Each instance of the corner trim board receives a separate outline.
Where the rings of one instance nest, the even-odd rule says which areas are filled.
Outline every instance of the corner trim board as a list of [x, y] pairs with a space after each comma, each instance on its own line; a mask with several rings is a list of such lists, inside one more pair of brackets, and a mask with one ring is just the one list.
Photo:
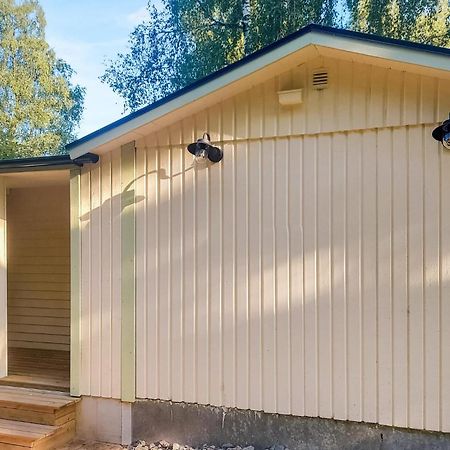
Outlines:
[[135, 214], [135, 192], [133, 184], [135, 180], [135, 158], [136, 150], [134, 141], [121, 146], [121, 312], [121, 400], [127, 402], [134, 402], [136, 390], [135, 363], [135, 346], [136, 342], [135, 331], [135, 303], [136, 299], [135, 276]]
[[7, 375], [8, 367], [7, 354], [8, 350], [7, 345], [8, 341], [7, 336], [7, 228], [6, 205], [6, 195], [7, 193], [4, 180], [0, 180], [0, 377], [3, 377]]
[[76, 397], [80, 396], [81, 351], [81, 240], [80, 217], [81, 207], [80, 203], [81, 199], [81, 169], [72, 169], [70, 172], [70, 228], [71, 294], [71, 349], [70, 356], [71, 360], [70, 369], [70, 391], [71, 395]]

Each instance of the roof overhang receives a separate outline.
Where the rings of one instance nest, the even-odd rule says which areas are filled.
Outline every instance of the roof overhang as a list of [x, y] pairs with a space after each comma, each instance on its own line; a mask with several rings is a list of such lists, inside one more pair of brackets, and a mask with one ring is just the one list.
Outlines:
[[38, 171], [59, 170], [77, 168], [81, 167], [85, 164], [95, 163], [99, 160], [99, 156], [91, 153], [87, 153], [79, 157], [72, 159], [70, 155], [61, 155], [37, 157], [0, 160], [0, 174]]
[[220, 92], [220, 98], [226, 98], [229, 87], [233, 86], [233, 92], [248, 88], [249, 77], [258, 76], [255, 82], [264, 80], [286, 67], [294, 61], [302, 60], [315, 55], [326, 55], [328, 51], [340, 52], [343, 57], [355, 60], [358, 56], [364, 60], [374, 60], [381, 65], [398, 66], [410, 65], [413, 72], [438, 72], [445, 77], [450, 77], [450, 49], [441, 48], [349, 31], [314, 25], [310, 25], [287, 37], [178, 91], [171, 95], [125, 117], [70, 144], [66, 148], [74, 159], [94, 150], [98, 153], [108, 150], [112, 142], [119, 145], [138, 139], [157, 127], [172, 121], [174, 117], [179, 116], [181, 108], [186, 116], [208, 105], [207, 98], [209, 94]]

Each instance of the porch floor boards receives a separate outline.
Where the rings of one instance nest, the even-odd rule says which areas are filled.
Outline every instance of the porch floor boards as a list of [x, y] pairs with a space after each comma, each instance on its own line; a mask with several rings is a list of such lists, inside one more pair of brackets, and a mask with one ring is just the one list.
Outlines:
[[12, 386], [61, 391], [68, 392], [70, 387], [70, 352], [55, 350], [27, 349], [20, 348], [8, 348], [8, 376], [0, 379], [0, 385], [5, 385]]

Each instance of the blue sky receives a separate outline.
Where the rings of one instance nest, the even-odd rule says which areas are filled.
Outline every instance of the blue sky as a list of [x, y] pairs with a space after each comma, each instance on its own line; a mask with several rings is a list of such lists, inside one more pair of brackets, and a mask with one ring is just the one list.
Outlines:
[[105, 67], [104, 62], [109, 58], [113, 58], [118, 52], [126, 50], [128, 36], [135, 26], [146, 17], [146, 8], [147, 0], [78, 0], [74, 1], [56, 0], [39, 0], [45, 12], [47, 23], [46, 35], [48, 43], [55, 49], [57, 56], [68, 62], [77, 73], [75, 81], [87, 88], [84, 117], [80, 126], [79, 137], [83, 136], [121, 117], [123, 113], [123, 103], [120, 97], [114, 94], [108, 86], [100, 82], [98, 78], [103, 74]]

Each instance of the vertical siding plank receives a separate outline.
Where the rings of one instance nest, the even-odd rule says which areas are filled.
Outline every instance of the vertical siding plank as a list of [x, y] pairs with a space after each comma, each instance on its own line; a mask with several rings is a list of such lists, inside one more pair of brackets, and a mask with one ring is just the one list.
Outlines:
[[184, 208], [183, 261], [184, 308], [183, 313], [184, 322], [183, 326], [184, 334], [184, 345], [183, 349], [184, 361], [183, 367], [184, 379], [184, 396], [187, 402], [195, 402], [197, 397], [196, 370], [196, 295], [195, 264], [196, 260], [195, 247], [196, 210], [195, 195], [195, 174], [192, 161], [192, 155], [185, 151], [183, 196], [184, 198]]
[[276, 346], [277, 394], [277, 412], [283, 414], [291, 414], [291, 382], [290, 378], [291, 370], [290, 352], [285, 350], [291, 347], [290, 336], [290, 309], [291, 305], [290, 290], [290, 264], [288, 219], [289, 215], [288, 207], [289, 201], [288, 177], [289, 153], [288, 140], [284, 138], [276, 141], [275, 170], [275, 242], [276, 310]]
[[158, 398], [159, 394], [159, 293], [159, 218], [159, 150], [152, 148], [153, 141], [147, 139], [146, 143], [147, 175], [146, 208], [146, 220], [147, 224], [146, 235], [146, 280], [147, 302], [146, 330], [147, 348], [147, 365], [146, 382], [147, 396], [150, 398]]
[[223, 221], [222, 206], [222, 163], [212, 165], [209, 169], [209, 185], [210, 193], [209, 202], [210, 208], [209, 221], [209, 271], [210, 275], [209, 282], [210, 318], [210, 361], [209, 374], [210, 386], [209, 395], [210, 403], [214, 405], [219, 405], [223, 404], [223, 392], [222, 387], [224, 382], [222, 377], [223, 371], [223, 307], [223, 296], [222, 287], [223, 279], [222, 275], [223, 271], [222, 260], [223, 249], [222, 244], [222, 236], [223, 232], [222, 225]]
[[436, 117], [437, 107], [437, 80], [433, 78], [425, 76], [422, 76], [420, 82], [420, 115], [419, 117], [420, 123], [433, 123], [439, 120], [444, 120], [445, 116], [443, 118], [439, 117], [439, 118]]
[[101, 274], [101, 356], [102, 360], [101, 369], [101, 397], [111, 397], [111, 374], [112, 370], [111, 361], [112, 350], [111, 345], [111, 312], [112, 308], [111, 299], [111, 245], [112, 241], [111, 228], [111, 153], [104, 155], [101, 161], [101, 196], [100, 200], [101, 208], [101, 227], [100, 231], [101, 253], [101, 262], [100, 266]]
[[264, 130], [264, 137], [271, 137], [276, 136], [277, 132], [278, 116], [278, 100], [276, 92], [276, 79], [274, 78], [264, 83], [264, 116], [263, 118], [264, 122], [263, 126]]
[[331, 348], [332, 342], [331, 329], [332, 331], [331, 279], [332, 275], [331, 258], [331, 151], [331, 137], [325, 135], [318, 138], [318, 144], [317, 175], [318, 179], [317, 206], [317, 248], [318, 286], [317, 290], [318, 302], [318, 380], [319, 402], [319, 417], [332, 417], [332, 354]]
[[392, 424], [393, 407], [392, 402], [393, 393], [392, 378], [393, 365], [392, 346], [392, 252], [392, 153], [391, 130], [379, 130], [377, 141], [377, 172], [378, 176], [377, 209], [378, 233], [377, 239], [378, 253], [378, 352], [379, 408], [379, 424]]
[[377, 237], [377, 211], [376, 207], [377, 199], [376, 193], [377, 179], [377, 166], [375, 145], [376, 141], [376, 131], [371, 130], [364, 133], [362, 144], [362, 228], [363, 232], [362, 247], [362, 272], [361, 276], [362, 286], [362, 328], [363, 332], [362, 341], [362, 381], [363, 385], [362, 392], [363, 396], [362, 421], [377, 423], [377, 387], [378, 383], [377, 374], [377, 288], [376, 284], [377, 262], [377, 251], [376, 247]]
[[390, 69], [387, 72], [387, 78], [385, 87], [386, 105], [386, 122], [384, 126], [396, 124], [400, 124], [402, 120], [403, 92], [403, 76], [401, 72]]
[[161, 141], [159, 152], [158, 181], [159, 185], [158, 194], [158, 217], [159, 221], [158, 226], [158, 299], [159, 303], [158, 314], [158, 329], [159, 333], [158, 340], [159, 345], [158, 352], [159, 357], [158, 362], [159, 394], [159, 399], [168, 400], [171, 398], [170, 388], [171, 376], [171, 304], [171, 271], [170, 260], [171, 244], [170, 240], [171, 230], [171, 216], [170, 212], [171, 194], [171, 167], [170, 148], [163, 144], [166, 140], [166, 135], [158, 137]]
[[368, 104], [368, 118], [367, 127], [383, 127], [385, 120], [385, 107], [386, 93], [385, 89], [387, 73], [387, 69], [375, 66], [371, 66], [370, 75], [369, 97]]
[[362, 313], [361, 296], [361, 244], [362, 240], [361, 231], [361, 151], [361, 134], [356, 132], [348, 135], [347, 182], [347, 216], [346, 220], [347, 226], [347, 242], [346, 257], [347, 275], [346, 279], [347, 291], [347, 312], [348, 340], [347, 344], [348, 362], [347, 370], [348, 390], [348, 419], [358, 421], [362, 419], [361, 407], [362, 403], [361, 393], [362, 389], [361, 320]]
[[196, 311], [197, 357], [197, 386], [201, 387], [197, 394], [197, 402], [208, 405], [209, 401], [208, 395], [209, 391], [209, 358], [210, 354], [209, 341], [209, 304], [208, 300], [209, 292], [208, 288], [209, 280], [209, 263], [208, 259], [209, 253], [209, 237], [208, 233], [209, 225], [209, 209], [208, 171], [207, 167], [199, 167], [196, 170], [196, 237], [195, 245], [196, 259], [196, 272], [195, 276], [196, 290], [196, 301], [197, 307]]
[[333, 379], [333, 415], [335, 419], [347, 420], [347, 390], [348, 385], [347, 374], [347, 309], [346, 286], [347, 273], [346, 260], [346, 235], [347, 187], [347, 135], [343, 133], [335, 134], [333, 141], [332, 164], [332, 222], [333, 226], [332, 235], [332, 265], [333, 269], [332, 286], [332, 292], [333, 304], [332, 309], [333, 325], [333, 363], [332, 367]]
[[410, 129], [409, 135], [408, 160], [408, 274], [409, 322], [408, 326], [409, 362], [408, 370], [409, 402], [408, 414], [410, 427], [420, 429], [424, 426], [424, 355], [423, 351], [424, 321], [423, 315], [424, 303], [423, 293], [424, 289], [424, 269], [423, 265], [424, 239], [423, 225], [424, 205], [423, 151], [422, 146], [422, 130], [418, 126]]
[[171, 204], [171, 253], [170, 257], [171, 275], [171, 372], [171, 398], [176, 401], [183, 401], [183, 373], [181, 369], [183, 365], [183, 287], [181, 274], [183, 273], [183, 234], [184, 230], [183, 225], [183, 194], [182, 190], [183, 160], [185, 149], [179, 144], [182, 139], [178, 138], [171, 151], [172, 167], [172, 172], [171, 177], [172, 181]]
[[304, 254], [304, 281], [305, 321], [305, 339], [307, 343], [305, 348], [305, 416], [318, 416], [318, 360], [317, 297], [317, 184], [317, 143], [315, 137], [305, 137], [303, 158], [303, 200]]
[[249, 119], [249, 137], [253, 139], [260, 139], [263, 135], [264, 111], [264, 92], [262, 84], [258, 84], [251, 89], [250, 94], [251, 102], [250, 100]]
[[[292, 70], [293, 88], [303, 88], [302, 94], [303, 96], [303, 104], [307, 103], [308, 90], [307, 87], [307, 73], [306, 64], [304, 63], [297, 67]], [[306, 125], [305, 126], [306, 117], [305, 108], [302, 104], [297, 106], [293, 107], [292, 114], [292, 134], [297, 135], [305, 133]]]
[[91, 269], [90, 274], [91, 296], [90, 316], [91, 348], [91, 395], [96, 396], [100, 396], [101, 392], [101, 364], [97, 364], [101, 359], [101, 284], [101, 256], [102, 252], [101, 247], [101, 215], [100, 208], [101, 170], [99, 164], [91, 168], [91, 183], [90, 187], [91, 201], [90, 225], [91, 227], [91, 243], [90, 247], [91, 255]]
[[146, 383], [148, 375], [147, 373], [149, 366], [149, 358], [147, 334], [147, 308], [148, 300], [146, 287], [147, 273], [147, 260], [146, 256], [147, 240], [146, 202], [147, 186], [147, 173], [146, 150], [144, 142], [138, 142], [136, 154], [136, 309], [138, 312], [136, 315], [136, 358], [140, 367], [136, 372], [136, 394], [137, 398], [145, 398], [147, 388]]
[[354, 62], [352, 70], [355, 75], [353, 79], [352, 92], [352, 114], [353, 120], [351, 126], [354, 129], [363, 129], [367, 127], [367, 119], [368, 103], [370, 68], [367, 64], [355, 64]]
[[263, 361], [262, 340], [262, 261], [261, 245], [262, 241], [262, 191], [262, 153], [262, 146], [261, 141], [249, 142], [248, 165], [249, 176], [248, 181], [248, 215], [249, 219], [248, 226], [248, 260], [249, 279], [248, 284], [249, 294], [249, 406], [250, 410], [263, 410], [262, 395], [262, 365]]
[[424, 230], [425, 251], [424, 256], [425, 282], [424, 291], [425, 313], [425, 429], [438, 431], [440, 427], [440, 319], [439, 272], [440, 245], [439, 238], [440, 234], [439, 221], [440, 184], [439, 175], [439, 151], [428, 151], [424, 141], [430, 137], [430, 130], [423, 127], [422, 145], [424, 153], [424, 179], [425, 183]]
[[263, 405], [264, 411], [276, 413], [277, 409], [276, 388], [277, 384], [276, 377], [276, 334], [275, 311], [275, 296], [274, 249], [275, 245], [274, 238], [274, 185], [275, 181], [274, 170], [275, 163], [274, 142], [270, 140], [264, 140], [262, 147], [262, 178], [264, 181], [262, 185], [262, 197], [264, 200], [262, 206], [262, 238], [263, 278]]
[[407, 145], [405, 129], [401, 128], [393, 131], [393, 141], [394, 145], [393, 158], [393, 173], [392, 232], [392, 250], [393, 254], [392, 269], [393, 332], [393, 424], [400, 427], [406, 427], [408, 419], [407, 413], [408, 407], [408, 382], [407, 369], [408, 365], [407, 320], [408, 299], [407, 282], [407, 232], [407, 183]]
[[249, 391], [249, 305], [248, 278], [248, 216], [249, 212], [248, 207], [248, 167], [247, 163], [248, 153], [247, 142], [237, 143], [236, 151], [235, 166], [235, 210], [236, 214], [235, 219], [235, 267], [236, 285], [235, 289], [236, 301], [236, 371], [235, 375], [236, 381], [236, 406], [241, 409], [248, 409]]
[[122, 338], [121, 325], [121, 263], [120, 265], [122, 251], [120, 243], [121, 228], [121, 172], [120, 149], [117, 149], [112, 152], [111, 158], [112, 168], [112, 252], [112, 295], [111, 328], [115, 331], [112, 335], [112, 358], [111, 362], [112, 368], [111, 376], [112, 380], [112, 394], [113, 398], [121, 398], [121, 342]]
[[304, 415], [304, 353], [305, 349], [304, 332], [304, 309], [303, 286], [303, 255], [302, 196], [302, 177], [303, 143], [302, 138], [291, 138], [289, 144], [288, 170], [289, 208], [289, 221], [290, 281], [290, 291], [289, 295], [291, 299], [290, 317], [291, 365], [291, 413], [297, 415]]
[[[283, 107], [277, 101], [278, 109], [278, 127], [277, 136], [289, 136], [292, 132], [292, 107]], [[293, 88], [292, 85], [292, 71], [288, 71], [281, 74], [278, 78], [278, 87], [277, 91], [289, 90]]]
[[135, 255], [136, 243], [135, 204], [136, 200], [136, 153], [135, 142], [133, 141], [121, 146], [121, 177], [120, 181], [121, 195], [121, 233], [120, 237], [121, 251], [121, 284], [120, 288], [121, 302], [121, 400], [127, 402], [135, 401], [136, 387], [136, 293], [135, 289], [136, 269]]
[[222, 264], [223, 280], [222, 284], [223, 300], [223, 396], [224, 405], [235, 406], [236, 398], [236, 382], [235, 378], [236, 364], [236, 338], [235, 329], [236, 325], [235, 296], [235, 225], [235, 184], [234, 168], [235, 150], [232, 144], [224, 145], [223, 174], [223, 221], [222, 225], [223, 235], [223, 259]]
[[419, 99], [420, 89], [420, 76], [406, 72], [404, 74], [404, 81], [403, 106], [403, 124], [414, 124], [418, 123], [419, 115], [419, 105], [420, 97]]
[[[338, 61], [336, 87], [337, 92], [336, 95], [336, 112], [337, 130], [346, 130], [351, 127], [352, 119], [352, 82], [353, 80], [352, 65], [343, 61]], [[307, 120], [309, 120], [308, 113], [307, 114]]]

